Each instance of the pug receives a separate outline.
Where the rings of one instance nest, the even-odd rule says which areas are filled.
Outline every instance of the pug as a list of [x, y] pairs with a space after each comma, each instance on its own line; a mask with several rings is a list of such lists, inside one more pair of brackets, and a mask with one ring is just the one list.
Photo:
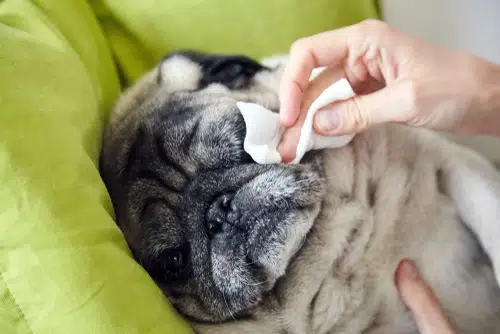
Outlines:
[[278, 113], [279, 83], [286, 57], [259, 62], [245, 56], [181, 51], [168, 55], [119, 98], [114, 107], [104, 134], [100, 162], [100, 171], [112, 200], [117, 221], [135, 258], [149, 274], [168, 299], [199, 333], [385, 333], [418, 333], [413, 318], [398, 296], [392, 276], [403, 257], [412, 259], [435, 291], [451, 321], [460, 333], [500, 333], [500, 245], [500, 176], [490, 162], [475, 152], [450, 141], [431, 131], [393, 124], [375, 126], [357, 135], [346, 147], [308, 152], [299, 164], [258, 165], [244, 150], [245, 123], [236, 105], [237, 101], [258, 103]]

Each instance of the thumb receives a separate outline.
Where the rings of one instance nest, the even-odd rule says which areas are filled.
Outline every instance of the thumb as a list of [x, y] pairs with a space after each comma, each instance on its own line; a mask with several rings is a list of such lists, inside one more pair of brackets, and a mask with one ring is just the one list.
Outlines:
[[450, 324], [447, 317], [431, 287], [422, 279], [415, 266], [410, 260], [403, 260], [400, 264], [396, 272], [396, 282], [399, 293], [403, 301], [412, 313], [420, 333], [425, 334], [451, 334], [455, 333]]
[[314, 128], [317, 133], [324, 136], [341, 135], [357, 133], [366, 129], [370, 126], [377, 124], [389, 122], [406, 122], [412, 118], [416, 111], [413, 96], [412, 85], [408, 82], [403, 81], [391, 83], [391, 85], [367, 95], [357, 95], [350, 99], [333, 103], [323, 108], [316, 113], [314, 121]]

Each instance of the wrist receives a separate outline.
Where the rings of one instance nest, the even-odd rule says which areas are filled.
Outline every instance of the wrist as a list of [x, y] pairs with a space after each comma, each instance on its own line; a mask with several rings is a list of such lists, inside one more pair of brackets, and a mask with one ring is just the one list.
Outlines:
[[485, 135], [500, 136], [500, 65], [495, 64], [476, 57], [470, 57], [463, 70], [475, 74], [471, 76], [473, 84], [469, 87], [469, 91], [471, 102], [462, 123], [461, 129], [463, 134], [474, 135]]

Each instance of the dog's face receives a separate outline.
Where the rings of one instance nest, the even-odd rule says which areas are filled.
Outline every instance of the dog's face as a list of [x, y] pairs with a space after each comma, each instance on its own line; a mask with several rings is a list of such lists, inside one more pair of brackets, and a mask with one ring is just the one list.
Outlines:
[[258, 102], [276, 110], [278, 103], [276, 92], [280, 69], [267, 68], [245, 57], [210, 55], [194, 53], [178, 53], [166, 58], [144, 81], [127, 93], [126, 103], [117, 104], [115, 120], [111, 122], [106, 133], [101, 158], [101, 172], [112, 198], [117, 220], [135, 256], [181, 313], [200, 321], [222, 321], [250, 313], [283, 276], [290, 261], [301, 245], [319, 211], [323, 194], [321, 157], [313, 153], [307, 155], [300, 165], [258, 165], [243, 149], [245, 123], [235, 103], [239, 100]]

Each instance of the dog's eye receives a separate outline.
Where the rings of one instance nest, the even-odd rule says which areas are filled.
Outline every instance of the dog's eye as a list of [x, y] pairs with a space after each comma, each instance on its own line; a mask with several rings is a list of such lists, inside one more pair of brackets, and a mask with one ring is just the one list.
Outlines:
[[185, 245], [177, 248], [165, 249], [155, 256], [142, 258], [141, 263], [155, 281], [162, 283], [179, 281], [185, 279], [189, 274], [189, 246]]
[[186, 265], [187, 261], [185, 252], [181, 249], [175, 249], [168, 251], [165, 255], [165, 259], [167, 267], [169, 270], [176, 271], [183, 269]]

